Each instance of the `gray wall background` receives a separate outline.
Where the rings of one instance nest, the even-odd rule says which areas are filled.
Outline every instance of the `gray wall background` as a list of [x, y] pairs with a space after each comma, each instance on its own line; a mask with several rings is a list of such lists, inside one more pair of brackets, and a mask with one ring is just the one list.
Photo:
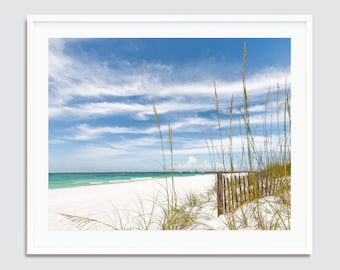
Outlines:
[[[0, 163], [0, 263], [2, 269], [109, 269], [211, 269], [219, 267], [237, 269], [321, 269], [330, 265], [331, 270], [340, 266], [338, 259], [339, 225], [338, 209], [339, 175], [332, 175], [339, 167], [339, 142], [337, 112], [339, 101], [339, 27], [340, 23], [335, 1], [322, 0], [324, 1], [290, 0], [281, 1], [255, 0], [228, 1], [211, 0], [202, 2], [179, 0], [163, 1], [151, 0], [143, 1], [123, 0], [119, 1], [111, 0], [58, 0], [54, 1], [40, 0], [25, 1], [13, 0], [0, 2], [1, 37], [0, 48]], [[313, 14], [313, 20], [313, 230], [313, 256], [307, 256], [25, 256], [25, 180], [26, 83], [26, 28], [25, 23], [27, 14], [140, 14]]]

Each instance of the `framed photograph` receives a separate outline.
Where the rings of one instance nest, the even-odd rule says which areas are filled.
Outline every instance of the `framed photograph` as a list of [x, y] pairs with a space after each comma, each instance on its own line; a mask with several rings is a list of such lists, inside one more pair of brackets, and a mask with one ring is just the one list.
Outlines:
[[259, 16], [166, 15], [68, 16], [31, 15], [27, 17], [27, 254], [312, 254], [312, 16]]

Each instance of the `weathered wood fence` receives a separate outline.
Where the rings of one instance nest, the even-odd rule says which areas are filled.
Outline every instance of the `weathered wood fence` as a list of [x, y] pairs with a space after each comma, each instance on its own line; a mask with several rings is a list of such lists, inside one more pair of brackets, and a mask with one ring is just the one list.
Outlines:
[[273, 195], [277, 189], [279, 180], [270, 180], [267, 178], [257, 178], [255, 173], [247, 172], [235, 172], [231, 173], [217, 172], [217, 194], [218, 212], [218, 216], [226, 212], [232, 212], [246, 202], [252, 201], [256, 198]]

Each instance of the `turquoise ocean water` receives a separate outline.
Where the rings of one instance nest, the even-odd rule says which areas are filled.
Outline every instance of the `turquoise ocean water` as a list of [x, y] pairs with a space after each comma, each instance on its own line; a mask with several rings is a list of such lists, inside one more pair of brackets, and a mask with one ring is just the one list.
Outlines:
[[[117, 172], [113, 173], [49, 173], [49, 189], [65, 188], [85, 186], [95, 185], [112, 184], [121, 182], [149, 180], [154, 179], [165, 178], [164, 172]], [[178, 177], [179, 176], [181, 177], [199, 175], [203, 173], [197, 172], [175, 172], [174, 175]], [[171, 177], [170, 173], [166, 176]]]

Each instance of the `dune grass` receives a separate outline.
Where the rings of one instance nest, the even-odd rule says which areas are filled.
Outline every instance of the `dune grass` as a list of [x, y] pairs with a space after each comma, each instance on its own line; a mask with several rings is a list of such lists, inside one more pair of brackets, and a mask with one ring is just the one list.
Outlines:
[[[250, 98], [247, 90], [246, 79], [246, 60], [247, 52], [246, 43], [244, 43], [242, 76], [243, 92], [243, 107], [240, 111], [242, 119], [239, 123], [241, 140], [242, 140], [242, 149], [239, 160], [239, 164], [234, 164], [236, 159], [233, 150], [233, 129], [235, 124], [233, 122], [233, 95], [228, 106], [229, 112], [229, 150], [229, 168], [228, 173], [232, 175], [235, 171], [235, 167], [239, 167], [239, 171], [248, 171], [251, 185], [255, 187], [252, 196], [237, 209], [231, 212], [226, 209], [222, 209], [225, 223], [229, 229], [243, 229], [247, 228], [267, 230], [283, 229], [287, 230], [290, 229], [290, 211], [291, 203], [290, 199], [291, 177], [290, 136], [291, 121], [290, 104], [290, 94], [286, 80], [284, 92], [282, 93], [278, 83], [276, 93], [275, 108], [272, 108], [274, 103], [270, 103], [270, 96], [276, 92], [271, 93], [269, 88], [266, 96], [263, 116], [264, 120], [262, 125], [256, 125], [252, 124], [249, 110]], [[273, 195], [270, 199], [263, 198], [264, 193], [261, 189], [269, 187], [276, 189]], [[260, 129], [263, 134], [263, 144], [257, 143], [257, 136], [256, 134]], [[219, 134], [221, 134], [220, 121], [220, 113], [217, 111], [217, 123]], [[224, 151], [214, 151], [220, 156], [218, 159], [224, 159]], [[260, 180], [266, 179], [266, 187], [259, 186]], [[217, 98], [216, 84], [214, 83], [215, 98]], [[225, 162], [223, 162], [223, 172], [225, 169]], [[235, 196], [235, 194], [228, 194], [228, 196]], [[272, 135], [276, 132], [276, 138]], [[212, 142], [210, 148], [214, 147]], [[211, 167], [215, 168], [218, 166], [214, 165]], [[218, 105], [215, 110], [219, 110]], [[236, 192], [231, 189], [231, 193]], [[274, 111], [276, 115], [272, 115]]]

